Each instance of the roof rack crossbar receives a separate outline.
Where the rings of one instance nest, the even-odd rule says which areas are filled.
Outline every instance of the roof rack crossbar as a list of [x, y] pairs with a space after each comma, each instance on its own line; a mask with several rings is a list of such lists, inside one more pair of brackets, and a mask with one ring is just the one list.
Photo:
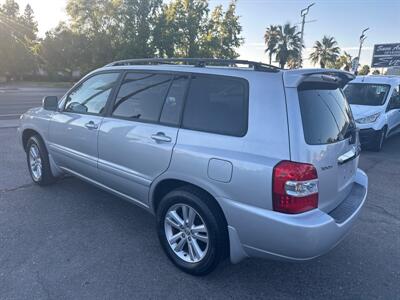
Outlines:
[[108, 67], [118, 66], [135, 65], [146, 65], [169, 64], [179, 64], [192, 65], [196, 67], [217, 66], [223, 66], [234, 67], [238, 65], [248, 65], [249, 68], [252, 68], [256, 71], [273, 72], [277, 72], [281, 69], [275, 66], [259, 62], [249, 61], [245, 60], [227, 59], [198, 58], [152, 58], [150, 59], [131, 59], [116, 61], [105, 66]]

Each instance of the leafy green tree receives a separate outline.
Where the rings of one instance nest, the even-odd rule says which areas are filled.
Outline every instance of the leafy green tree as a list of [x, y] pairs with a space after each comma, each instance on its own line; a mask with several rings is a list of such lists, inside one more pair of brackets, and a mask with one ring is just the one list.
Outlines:
[[63, 73], [66, 77], [71, 77], [73, 71], [79, 70], [84, 73], [90, 71], [93, 67], [91, 61], [91, 54], [89, 50], [91, 43], [86, 36], [72, 31], [65, 23], [60, 23], [55, 29], [46, 33], [46, 36], [41, 45], [40, 55], [44, 68], [48, 71], [50, 76], [57, 76], [59, 72]]
[[361, 69], [358, 73], [358, 75], [368, 75], [370, 72], [370, 67], [367, 65], [363, 65]]
[[9, 18], [13, 19], [17, 19], [17, 18], [19, 15], [19, 11], [20, 7], [19, 7], [18, 3], [13, 0], [6, 0], [3, 6], [2, 7], [2, 13]]
[[68, 0], [66, 10], [70, 18], [72, 32], [86, 36], [89, 43], [87, 50], [90, 54], [89, 64], [94, 68], [99, 67], [116, 58], [117, 56], [117, 45], [116, 45], [118, 34], [120, 33], [119, 28], [121, 25], [120, 19], [121, 13], [122, 0]]
[[242, 30], [236, 10], [236, 0], [232, 0], [225, 9], [219, 5], [210, 12], [208, 0], [67, 0], [66, 10], [69, 17], [69, 24], [61, 22], [56, 28], [46, 33], [45, 39], [39, 40], [37, 36], [38, 29], [31, 6], [27, 5], [22, 15], [16, 0], [6, 0], [0, 8], [0, 75], [15, 77], [26, 74], [33, 75], [38, 68], [47, 70], [51, 75], [64, 74], [70, 77], [73, 71], [79, 71], [83, 74], [116, 59], [152, 57], [205, 57], [234, 58], [238, 57], [237, 48], [243, 45]]
[[2, 42], [0, 44], [0, 73], [4, 75], [8, 78], [20, 78], [28, 74], [32, 74], [36, 69], [37, 35], [37, 24], [34, 18], [34, 14], [32, 8], [28, 5], [26, 7], [23, 15], [20, 14], [19, 5], [13, 0], [8, 0], [0, 8], [0, 38]]
[[334, 63], [328, 63], [327, 66], [328, 68], [339, 69], [343, 69], [346, 71], [350, 71], [350, 70], [352, 66], [352, 56], [348, 53], [345, 51], [344, 50], [343, 54], [338, 57]]
[[276, 47], [276, 60], [278, 61], [281, 68], [284, 68], [288, 61], [293, 61], [299, 58], [301, 47], [302, 49], [300, 32], [297, 31], [297, 26], [293, 26], [289, 23], [287, 23], [282, 26], [280, 24], [278, 27], [278, 43]]
[[380, 75], [380, 71], [377, 69], [376, 69], [371, 73], [374, 75]]
[[231, 1], [226, 11], [224, 11], [222, 6], [217, 6], [211, 13], [208, 6], [208, 0], [173, 0], [168, 4], [163, 5], [155, 23], [154, 34], [154, 44], [159, 56], [164, 57], [204, 57], [235, 58], [239, 56], [236, 50], [243, 42], [241, 35], [242, 29], [236, 11], [236, 1]]
[[242, 45], [243, 39], [240, 35], [242, 28], [239, 22], [239, 18], [236, 14], [236, 1], [232, 1], [224, 13], [222, 5], [216, 7], [212, 12], [207, 25], [207, 31], [203, 36], [200, 42], [201, 51], [200, 55], [204, 57], [213, 57], [230, 59], [239, 57], [239, 54], [235, 50]]
[[[168, 39], [161, 43], [171, 43], [173, 46], [173, 55], [180, 57], [199, 57], [200, 53], [202, 37], [203, 37], [207, 30], [207, 17], [209, 13], [208, 2], [207, 0], [172, 0], [170, 3], [165, 5], [162, 12], [165, 16], [160, 17], [166, 21], [165, 28], [167, 32], [163, 36]], [[167, 49], [162, 49], [158, 43], [157, 48], [160, 53], [165, 53]], [[156, 29], [160, 31], [164, 29]]]
[[322, 41], [316, 41], [312, 52], [309, 57], [311, 61], [314, 65], [319, 62], [321, 68], [325, 68], [328, 64], [334, 64], [338, 58], [340, 53], [340, 49], [337, 45], [336, 40], [332, 37], [324, 36]]
[[274, 25], [270, 25], [267, 29], [264, 35], [264, 38], [266, 46], [265, 53], [268, 53], [269, 59], [269, 64], [272, 64], [272, 56], [276, 53], [279, 40], [279, 36], [278, 26]]
[[154, 56], [155, 49], [152, 41], [154, 25], [156, 17], [162, 2], [161, 0], [125, 0], [121, 6], [120, 21], [122, 25], [120, 29], [118, 51], [118, 56], [121, 58], [145, 58]]

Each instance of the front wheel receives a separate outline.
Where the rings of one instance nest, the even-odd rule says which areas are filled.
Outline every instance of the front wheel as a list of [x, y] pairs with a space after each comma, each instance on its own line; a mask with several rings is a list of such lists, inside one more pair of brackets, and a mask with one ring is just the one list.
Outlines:
[[227, 229], [223, 217], [218, 212], [215, 202], [205, 192], [189, 187], [175, 190], [167, 194], [160, 202], [157, 212], [157, 228], [159, 239], [164, 250], [169, 258], [177, 267], [190, 274], [195, 275], [205, 275], [214, 270], [220, 261], [226, 255], [227, 243]]
[[383, 146], [386, 136], [386, 127], [385, 127], [381, 130], [380, 130], [378, 134], [374, 145], [373, 146], [373, 150], [377, 152], [380, 152], [382, 150]]
[[47, 150], [42, 140], [36, 135], [30, 138], [27, 143], [26, 147], [27, 161], [30, 174], [32, 179], [36, 184], [44, 186], [53, 183], [56, 179], [51, 172], [48, 154]]

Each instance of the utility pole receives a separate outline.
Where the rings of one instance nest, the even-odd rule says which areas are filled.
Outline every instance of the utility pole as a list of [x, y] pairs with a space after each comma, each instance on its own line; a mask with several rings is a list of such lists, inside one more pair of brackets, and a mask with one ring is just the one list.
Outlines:
[[302, 66], [302, 61], [303, 63], [302, 56], [302, 52], [304, 45], [304, 29], [306, 21], [305, 21], [307, 14], [308, 16], [309, 10], [315, 3], [312, 3], [307, 7], [301, 10], [302, 23], [301, 32], [301, 47], [299, 57], [299, 63], [300, 69]]
[[356, 73], [360, 64], [360, 57], [363, 44], [367, 37], [365, 33], [370, 29], [368, 28], [367, 28], [363, 30], [359, 39], [359, 43], [360, 43], [359, 47], [358, 56], [354, 59], [358, 59], [357, 60], [353, 65], [353, 72]]

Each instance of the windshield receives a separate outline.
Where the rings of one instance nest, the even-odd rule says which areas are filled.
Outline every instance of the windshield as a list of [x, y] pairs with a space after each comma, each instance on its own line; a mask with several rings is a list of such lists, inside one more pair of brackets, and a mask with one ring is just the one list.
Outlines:
[[390, 89], [390, 85], [382, 84], [353, 83], [349, 83], [344, 90], [345, 96], [346, 94], [347, 99], [350, 104], [360, 105], [375, 106], [379, 106], [384, 104], [388, 93]]

